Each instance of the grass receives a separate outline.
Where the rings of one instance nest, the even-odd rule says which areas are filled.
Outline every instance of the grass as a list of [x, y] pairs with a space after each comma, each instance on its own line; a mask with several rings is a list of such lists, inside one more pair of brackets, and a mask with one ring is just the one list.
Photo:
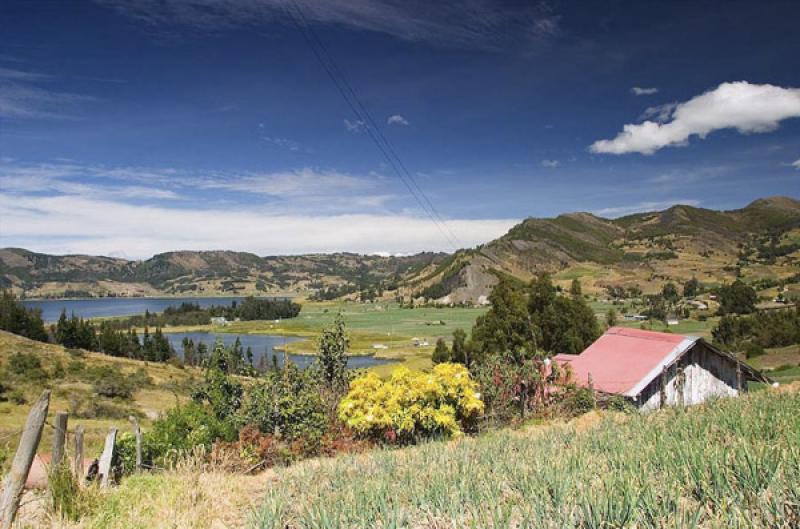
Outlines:
[[800, 393], [766, 389], [737, 399], [721, 400], [686, 409], [665, 410], [647, 415], [629, 415], [593, 412], [570, 422], [528, 426], [520, 430], [504, 430], [449, 442], [432, 442], [415, 447], [314, 460], [252, 476], [225, 474], [191, 465], [175, 472], [136, 475], [104, 494], [94, 513], [72, 526], [86, 528], [143, 528], [161, 526], [168, 520], [171, 527], [251, 527], [259, 529], [339, 528], [366, 527], [397, 528], [594, 528], [795, 528], [800, 522]]
[[[4, 373], [9, 358], [16, 352], [33, 354], [40, 359], [44, 371], [52, 373], [57, 363], [67, 368], [71, 362], [79, 362], [85, 367], [109, 366], [132, 378], [140, 368], [151, 379], [150, 383], [135, 392], [131, 402], [103, 401], [107, 405], [130, 411], [138, 415], [143, 426], [147, 427], [159, 413], [175, 405], [176, 401], [188, 398], [187, 384], [192, 377], [200, 376], [200, 371], [191, 368], [181, 369], [171, 365], [138, 361], [85, 352], [76, 357], [60, 346], [38, 342], [0, 331], [0, 376]], [[51, 377], [44, 380], [24, 380], [14, 379], [11, 383], [11, 390], [19, 392], [27, 402], [22, 404], [10, 401], [0, 403], [0, 448], [6, 445], [13, 450], [19, 438], [15, 435], [24, 425], [31, 404], [46, 387], [52, 390], [50, 409], [51, 416], [57, 411], [69, 411], [70, 399], [79, 396], [89, 401], [98, 400], [91, 392], [91, 385], [81, 379], [81, 375], [67, 374], [59, 379]], [[126, 412], [122, 418], [77, 418], [73, 416], [69, 418], [69, 430], [72, 431], [77, 424], [83, 425], [85, 432], [86, 457], [100, 455], [103, 440], [110, 427], [115, 426], [123, 430], [129, 427]], [[39, 452], [49, 452], [51, 444], [51, 428], [45, 427]]]
[[545, 428], [537, 427], [521, 432], [504, 431], [451, 443], [433, 443], [400, 451], [380, 451], [279, 470], [277, 482], [267, 490], [265, 500], [255, 519], [259, 529], [321, 527], [450, 527], [637, 528], [688, 527], [720, 528], [735, 527], [796, 527], [800, 520], [800, 394], [765, 391], [741, 398], [719, 401], [687, 410], [675, 409], [644, 416], [606, 416], [587, 430], [573, 424]]

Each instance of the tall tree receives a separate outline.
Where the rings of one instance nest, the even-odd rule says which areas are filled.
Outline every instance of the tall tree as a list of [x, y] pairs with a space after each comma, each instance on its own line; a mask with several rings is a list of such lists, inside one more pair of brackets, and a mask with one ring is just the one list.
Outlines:
[[688, 298], [692, 298], [696, 296], [700, 293], [700, 283], [696, 277], [693, 277], [685, 283], [684, 282], [683, 289], [683, 297]]
[[504, 352], [520, 352], [533, 351], [533, 336], [528, 311], [523, 293], [505, 278], [501, 278], [493, 289], [489, 296], [490, 308], [484, 315], [478, 317], [472, 331], [472, 339], [477, 352], [483, 354], [498, 354]]
[[466, 332], [462, 329], [458, 328], [453, 333], [453, 339], [451, 353], [451, 361], [464, 364], [469, 367], [470, 362], [468, 345]]
[[349, 345], [349, 339], [347, 335], [343, 316], [340, 312], [335, 318], [332, 327], [324, 329], [319, 341], [318, 361], [320, 365], [323, 379], [328, 387], [337, 391], [346, 389], [348, 381], [347, 372], [347, 349]]
[[436, 342], [434, 351], [432, 357], [432, 362], [435, 364], [445, 363], [450, 361], [450, 351], [447, 346], [444, 339], [441, 337], [439, 337]]
[[582, 287], [580, 281], [576, 278], [572, 280], [569, 291], [571, 296], [574, 298], [582, 297]]
[[730, 285], [721, 287], [719, 291], [719, 304], [720, 302], [719, 312], [721, 315], [733, 313], [740, 314], [748, 314], [754, 312], [757, 299], [757, 295], [754, 289], [740, 280], [736, 280]]

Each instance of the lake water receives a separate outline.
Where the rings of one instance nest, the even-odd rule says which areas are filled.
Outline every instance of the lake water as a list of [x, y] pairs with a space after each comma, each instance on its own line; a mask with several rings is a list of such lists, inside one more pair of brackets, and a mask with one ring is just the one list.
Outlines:
[[73, 313], [77, 316], [84, 318], [127, 316], [142, 314], [146, 311], [153, 312], [161, 312], [171, 306], [178, 306], [185, 301], [205, 307], [213, 305], [224, 305], [228, 306], [234, 301], [241, 301], [242, 297], [197, 297], [175, 298], [111, 298], [63, 300], [57, 299], [49, 300], [24, 300], [23, 304], [30, 308], [37, 308], [41, 310], [44, 321], [49, 322], [55, 322], [59, 317], [62, 310], [66, 310], [68, 316]]
[[[55, 322], [64, 309], [69, 316], [73, 313], [77, 316], [85, 318], [93, 318], [137, 315], [146, 312], [161, 312], [169, 306], [178, 306], [184, 302], [194, 303], [203, 307], [214, 305], [229, 305], [234, 301], [240, 301], [243, 297], [194, 297], [172, 298], [110, 298], [64, 300], [24, 300], [23, 304], [27, 307], [40, 309], [45, 322]], [[226, 345], [232, 345], [238, 336], [245, 351], [249, 345], [253, 351], [255, 366], [264, 355], [270, 364], [274, 348], [299, 339], [299, 338], [260, 334], [238, 334], [203, 332], [187, 332], [185, 333], [165, 333], [180, 357], [183, 353], [182, 343], [183, 337], [189, 337], [196, 343], [204, 342], [211, 349], [217, 338], [221, 338]], [[352, 368], [363, 368], [391, 362], [386, 360], [365, 356], [349, 357], [348, 366]], [[314, 356], [300, 355], [288, 355], [298, 367], [305, 368], [314, 360]], [[283, 352], [276, 352], [279, 363], [283, 363]]]
[[[164, 333], [180, 357], [183, 355], [182, 341], [186, 336], [196, 343], [205, 343], [211, 349], [219, 337], [227, 347], [233, 344], [238, 336], [244, 350], [251, 346], [254, 358], [254, 365], [258, 366], [262, 356], [266, 357], [267, 365], [271, 365], [273, 351], [281, 366], [283, 362], [283, 352], [274, 350], [275, 347], [283, 346], [288, 343], [300, 340], [300, 338], [258, 334], [239, 334], [204, 332], [181, 332], [177, 333]], [[364, 368], [388, 363], [391, 361], [365, 356], [353, 356], [348, 358], [348, 368]], [[289, 354], [289, 359], [299, 367], [304, 368], [312, 363], [315, 357], [306, 355], [297, 355]]]

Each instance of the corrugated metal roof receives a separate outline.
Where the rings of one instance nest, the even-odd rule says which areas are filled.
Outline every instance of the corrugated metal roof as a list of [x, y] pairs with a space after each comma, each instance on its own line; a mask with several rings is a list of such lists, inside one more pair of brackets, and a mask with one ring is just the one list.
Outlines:
[[622, 394], [631, 397], [635, 396], [660, 373], [662, 369], [694, 344], [699, 338], [658, 332], [618, 327], [612, 327], [579, 355], [556, 355], [553, 359], [560, 363], [569, 365], [574, 375], [575, 381], [580, 385], [588, 385], [590, 377], [593, 388], [602, 392]]

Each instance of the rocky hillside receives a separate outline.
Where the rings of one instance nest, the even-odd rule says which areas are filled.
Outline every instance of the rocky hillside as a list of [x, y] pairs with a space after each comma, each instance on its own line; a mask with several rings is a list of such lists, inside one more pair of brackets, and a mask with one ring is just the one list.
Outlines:
[[696, 275], [701, 281], [716, 283], [733, 278], [737, 273], [755, 278], [787, 275], [797, 272], [800, 259], [800, 201], [786, 197], [758, 199], [741, 210], [717, 211], [678, 204], [664, 211], [637, 214], [615, 219], [604, 219], [588, 213], [571, 213], [548, 219], [529, 218], [511, 229], [507, 234], [475, 249], [460, 251], [435, 267], [430, 267], [407, 279], [407, 284], [418, 295], [450, 302], [477, 301], [487, 294], [502, 274], [526, 281], [538, 272], [547, 271], [565, 283], [577, 276], [591, 288], [599, 290], [608, 285], [636, 283], [646, 291], [656, 290], [666, 280], [680, 281]]

